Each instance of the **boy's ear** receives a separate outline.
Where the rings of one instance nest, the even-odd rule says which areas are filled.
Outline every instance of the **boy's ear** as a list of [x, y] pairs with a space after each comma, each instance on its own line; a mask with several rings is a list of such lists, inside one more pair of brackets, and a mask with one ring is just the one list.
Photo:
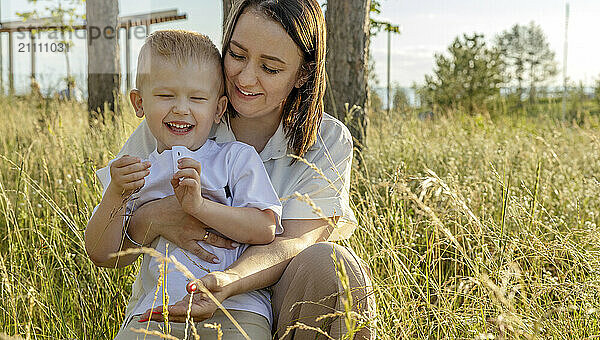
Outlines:
[[223, 95], [218, 100], [217, 105], [214, 122], [218, 124], [220, 121], [227, 108], [228, 103], [228, 99], [227, 97]]
[[143, 118], [144, 114], [142, 102], [141, 92], [137, 89], [132, 89], [130, 92], [130, 101], [134, 109], [136, 116], [140, 118]]

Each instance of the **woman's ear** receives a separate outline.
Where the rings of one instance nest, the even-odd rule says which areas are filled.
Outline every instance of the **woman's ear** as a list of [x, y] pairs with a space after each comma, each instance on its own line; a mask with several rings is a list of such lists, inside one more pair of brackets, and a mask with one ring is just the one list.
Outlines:
[[305, 63], [299, 69], [296, 81], [294, 85], [297, 89], [303, 86], [309, 79], [312, 71], [310, 65], [309, 65]]
[[142, 98], [141, 93], [138, 89], [132, 89], [130, 92], [130, 101], [134, 109], [136, 116], [140, 118], [143, 118], [144, 114], [142, 102]]
[[227, 97], [223, 95], [218, 100], [217, 105], [214, 122], [218, 124], [220, 122], [221, 118], [227, 109], [228, 101]]

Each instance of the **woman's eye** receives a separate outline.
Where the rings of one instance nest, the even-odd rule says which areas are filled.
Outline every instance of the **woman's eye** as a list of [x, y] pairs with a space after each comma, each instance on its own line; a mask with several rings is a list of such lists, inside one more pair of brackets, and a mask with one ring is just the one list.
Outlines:
[[267, 73], [272, 74], [276, 74], [280, 72], [279, 70], [270, 68], [265, 65], [262, 65], [262, 67]]
[[202, 97], [191, 97], [192, 100], [201, 101], [206, 100], [206, 98]]
[[244, 57], [235, 53], [230, 49], [229, 52], [228, 52], [231, 57], [237, 60], [242, 60]]

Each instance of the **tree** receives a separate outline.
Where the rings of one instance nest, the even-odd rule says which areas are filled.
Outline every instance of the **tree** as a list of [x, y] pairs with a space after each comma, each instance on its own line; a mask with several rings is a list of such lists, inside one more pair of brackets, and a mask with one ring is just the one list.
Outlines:
[[93, 0], [86, 0], [86, 7], [87, 28], [88, 46], [88, 108], [92, 118], [98, 118], [93, 112], [97, 112], [105, 119], [104, 105], [108, 105], [109, 110], [114, 112], [116, 108], [115, 104], [118, 98], [120, 83], [120, 67], [117, 34], [119, 6], [117, 1]]
[[504, 82], [503, 73], [503, 66], [499, 53], [496, 49], [487, 47], [482, 34], [469, 35], [465, 34], [461, 37], [457, 37], [448, 48], [448, 55], [440, 54], [435, 54], [435, 66], [433, 75], [425, 75], [425, 85], [420, 89], [419, 94], [430, 105], [437, 105], [446, 109], [451, 108], [456, 109], [461, 108], [471, 112], [486, 105], [487, 101], [494, 96], [499, 95], [500, 89], [499, 85]]
[[[325, 106], [326, 111], [346, 123], [357, 142], [356, 146], [359, 151], [366, 143], [367, 114], [368, 100], [368, 75], [369, 33], [370, 29], [369, 12], [371, 8], [371, 0], [331, 0], [327, 1], [326, 18], [328, 37], [327, 72], [329, 82]], [[360, 107], [352, 110], [353, 105]], [[349, 109], [346, 111], [346, 103]]]
[[523, 89], [525, 81], [529, 81], [529, 98], [532, 103], [536, 97], [536, 89], [544, 82], [549, 80], [557, 74], [557, 66], [554, 59], [555, 54], [550, 48], [545, 35], [541, 27], [532, 22], [528, 26], [515, 24], [512, 28], [503, 32], [496, 37], [496, 44], [500, 51], [503, 61], [506, 66], [506, 71], [512, 84], [516, 86], [517, 90], [518, 98], [521, 99], [523, 94]]

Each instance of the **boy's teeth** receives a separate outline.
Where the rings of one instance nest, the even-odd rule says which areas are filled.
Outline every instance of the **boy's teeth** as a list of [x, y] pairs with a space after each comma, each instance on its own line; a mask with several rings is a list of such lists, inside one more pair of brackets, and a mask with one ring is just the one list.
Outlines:
[[166, 123], [170, 126], [181, 129], [189, 128], [193, 125], [187, 124], [180, 124], [170, 123]]

